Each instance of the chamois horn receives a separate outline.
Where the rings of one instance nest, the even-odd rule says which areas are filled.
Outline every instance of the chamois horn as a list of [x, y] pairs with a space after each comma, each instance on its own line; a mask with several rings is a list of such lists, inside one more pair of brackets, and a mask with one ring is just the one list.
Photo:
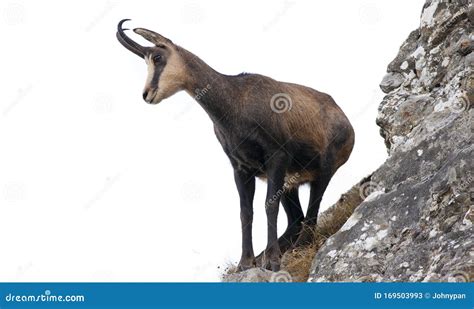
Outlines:
[[127, 36], [124, 31], [130, 29], [123, 29], [122, 26], [123, 23], [130, 20], [131, 19], [123, 19], [118, 23], [116, 36], [118, 40], [123, 46], [129, 50], [142, 58], [145, 56], [147, 49], [146, 47], [140, 45]]

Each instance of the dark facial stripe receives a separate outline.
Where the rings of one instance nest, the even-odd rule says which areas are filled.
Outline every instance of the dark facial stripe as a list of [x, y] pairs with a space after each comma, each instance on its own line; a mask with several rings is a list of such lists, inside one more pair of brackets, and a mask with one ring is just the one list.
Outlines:
[[[154, 72], [151, 82], [151, 86], [154, 87], [158, 88], [160, 86], [158, 85], [160, 76], [166, 64], [166, 62], [163, 58], [162, 60], [159, 64], [155, 65]], [[150, 61], [152, 61], [151, 59]]]

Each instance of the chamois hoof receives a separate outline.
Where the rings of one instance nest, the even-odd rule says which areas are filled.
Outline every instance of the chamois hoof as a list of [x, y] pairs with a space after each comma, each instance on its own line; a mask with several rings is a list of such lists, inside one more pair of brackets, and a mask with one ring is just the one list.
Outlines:
[[243, 271], [247, 270], [251, 268], [255, 268], [256, 266], [256, 262], [255, 258], [250, 258], [248, 259], [241, 259], [237, 267], [238, 271]]
[[268, 261], [264, 261], [262, 265], [262, 268], [276, 272], [280, 271], [281, 267], [280, 265], [280, 261], [272, 261], [266, 260]]
[[278, 272], [280, 269], [281, 260], [281, 256], [280, 252], [271, 252], [273, 253], [268, 252], [263, 255], [262, 262], [262, 268], [276, 272]]

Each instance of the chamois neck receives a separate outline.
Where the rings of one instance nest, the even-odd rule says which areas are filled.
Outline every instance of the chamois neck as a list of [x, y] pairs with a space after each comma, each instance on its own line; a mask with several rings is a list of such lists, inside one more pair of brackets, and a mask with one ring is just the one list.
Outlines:
[[186, 68], [190, 77], [185, 89], [203, 108], [214, 122], [219, 122], [224, 120], [229, 117], [234, 113], [235, 107], [229, 99], [229, 94], [233, 92], [232, 85], [229, 80], [229, 77], [216, 71], [198, 57], [187, 50], [181, 49], [180, 52], [183, 57], [186, 64]]

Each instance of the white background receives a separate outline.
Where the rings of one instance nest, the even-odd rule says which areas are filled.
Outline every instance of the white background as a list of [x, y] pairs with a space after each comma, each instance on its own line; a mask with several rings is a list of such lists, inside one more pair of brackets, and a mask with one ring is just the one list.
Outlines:
[[[257, 72], [280, 80], [299, 83], [331, 94], [353, 123], [356, 133], [356, 146], [349, 161], [335, 175], [323, 199], [322, 208], [327, 208], [354, 184], [379, 166], [386, 158], [385, 148], [375, 123], [378, 104], [383, 96], [378, 87], [386, 68], [411, 30], [417, 27], [424, 0], [370, 1], [156, 1], [2, 1], [0, 5], [0, 26], [2, 45], [0, 63], [0, 281], [215, 281], [228, 262], [237, 262], [240, 256], [240, 227], [238, 195], [233, 182], [232, 169], [214, 135], [211, 122], [203, 110], [184, 91], [154, 107], [147, 104], [140, 98], [147, 71], [143, 60], [123, 48], [115, 39], [116, 25], [121, 18], [133, 18], [130, 27], [145, 27], [159, 32], [200, 57], [221, 73]], [[264, 248], [266, 236], [264, 205], [265, 185], [259, 181], [255, 202], [254, 245], [257, 254]], [[281, 210], [279, 229], [284, 230], [287, 218]], [[300, 190], [306, 205], [309, 189], [305, 187]], [[135, 35], [137, 42], [146, 43]]]

